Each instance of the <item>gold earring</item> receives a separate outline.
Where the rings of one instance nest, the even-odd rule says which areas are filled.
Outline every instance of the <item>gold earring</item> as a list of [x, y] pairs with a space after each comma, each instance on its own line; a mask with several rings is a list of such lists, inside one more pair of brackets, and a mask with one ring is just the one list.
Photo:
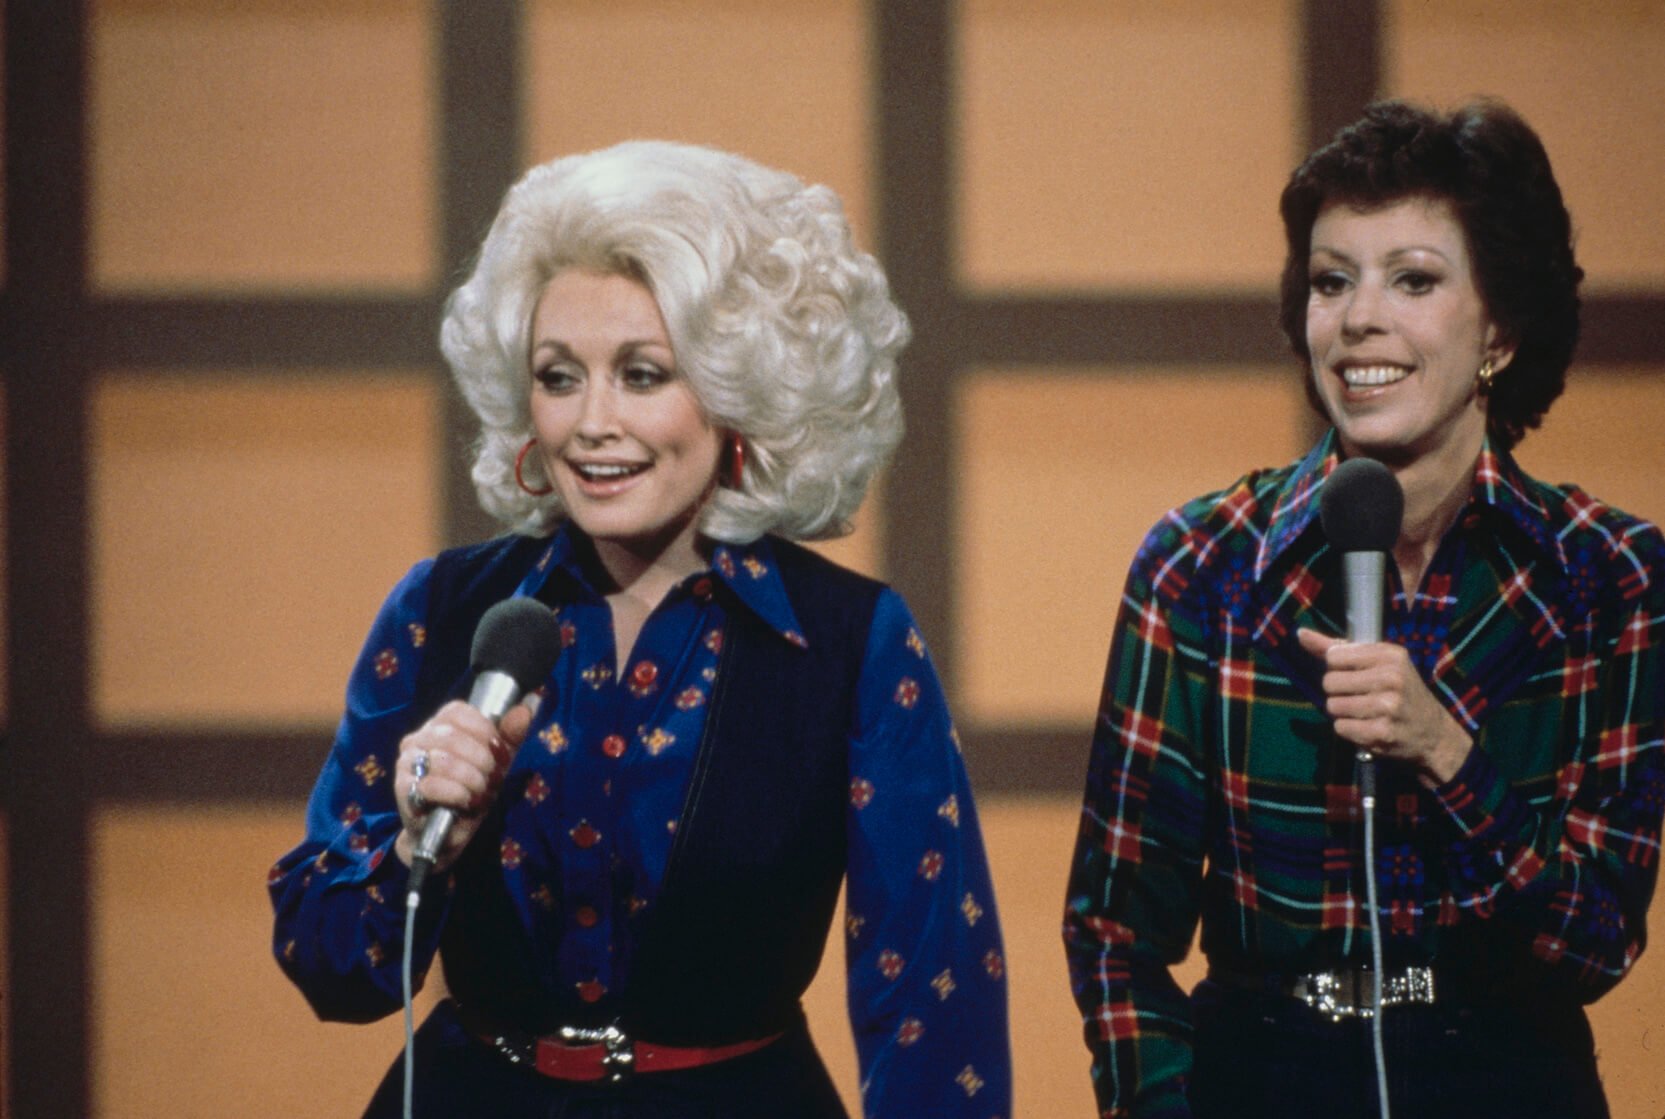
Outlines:
[[1490, 358], [1484, 360], [1477, 374], [1479, 390], [1482, 395], [1489, 395], [1492, 390], [1496, 374], [1496, 369]]

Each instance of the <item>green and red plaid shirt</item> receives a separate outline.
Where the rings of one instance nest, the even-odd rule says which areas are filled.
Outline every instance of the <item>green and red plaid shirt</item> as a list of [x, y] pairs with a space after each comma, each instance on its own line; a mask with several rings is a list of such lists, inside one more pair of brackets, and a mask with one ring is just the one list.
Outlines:
[[[1099, 1105], [1105, 1116], [1183, 1116], [1191, 1056], [1188, 1000], [1167, 969], [1185, 955], [1200, 917], [1209, 966], [1238, 972], [1302, 974], [1370, 960], [1354, 750], [1335, 738], [1322, 708], [1321, 667], [1296, 644], [1297, 627], [1345, 632], [1341, 565], [1317, 518], [1318, 493], [1338, 459], [1332, 434], [1295, 466], [1260, 472], [1171, 512], [1147, 536], [1132, 566], [1114, 635], [1092, 750], [1064, 928], [1075, 996], [1083, 1014]], [[1393, 572], [1385, 638], [1406, 647], [1431, 691], [1475, 738], [1475, 750], [1453, 781], [1430, 792], [1403, 766], [1382, 764], [1377, 809], [1379, 905], [1387, 966], [1439, 963], [1588, 1002], [1612, 987], [1637, 960], [1656, 874], [1665, 801], [1665, 541], [1656, 527], [1603, 505], [1578, 489], [1541, 484], [1488, 445], [1478, 461], [1470, 504], [1440, 545], [1421, 588], [1407, 597]]]

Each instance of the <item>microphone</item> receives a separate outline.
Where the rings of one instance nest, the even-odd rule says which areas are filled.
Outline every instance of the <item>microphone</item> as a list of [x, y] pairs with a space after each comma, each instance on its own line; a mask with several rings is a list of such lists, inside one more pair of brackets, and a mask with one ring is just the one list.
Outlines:
[[1381, 642], [1386, 560], [1400, 532], [1404, 503], [1403, 492], [1396, 478], [1381, 462], [1366, 458], [1353, 458], [1338, 464], [1324, 484], [1319, 497], [1321, 524], [1332, 546], [1342, 553], [1345, 582], [1348, 639], [1360, 643]]
[[[485, 612], [476, 630], [471, 649], [470, 666], [475, 675], [468, 702], [495, 724], [526, 693], [544, 682], [562, 651], [560, 629], [550, 608], [534, 598], [518, 597], [501, 601]], [[409, 877], [409, 896], [413, 905], [456, 817], [452, 809], [441, 806], [433, 811], [414, 850]]]
[[[1331, 545], [1342, 553], [1349, 640], [1370, 643], [1381, 641], [1386, 560], [1400, 532], [1404, 502], [1403, 492], [1395, 476], [1381, 463], [1366, 457], [1345, 460], [1331, 472], [1320, 493], [1320, 521]], [[1379, 1108], [1384, 1119], [1389, 1115], [1385, 1051], [1383, 1033], [1383, 960], [1374, 822], [1377, 793], [1375, 755], [1361, 747], [1355, 752], [1362, 814], [1364, 873], [1371, 947], [1371, 1032]]]

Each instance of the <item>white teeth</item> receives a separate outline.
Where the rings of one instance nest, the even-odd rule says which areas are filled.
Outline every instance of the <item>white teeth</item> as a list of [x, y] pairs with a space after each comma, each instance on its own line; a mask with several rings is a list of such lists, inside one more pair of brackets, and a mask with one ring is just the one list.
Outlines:
[[1403, 379], [1409, 375], [1409, 370], [1399, 366], [1388, 365], [1364, 366], [1346, 367], [1341, 371], [1346, 384], [1351, 387], [1379, 386], [1393, 383]]
[[610, 464], [575, 464], [574, 469], [587, 479], [598, 481], [615, 480], [635, 474], [644, 469], [646, 465]]

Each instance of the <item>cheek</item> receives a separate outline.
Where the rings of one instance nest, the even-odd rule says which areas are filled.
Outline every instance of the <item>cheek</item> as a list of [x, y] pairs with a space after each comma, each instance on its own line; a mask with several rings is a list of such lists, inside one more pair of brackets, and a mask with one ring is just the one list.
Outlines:
[[574, 398], [543, 395], [533, 399], [530, 410], [532, 431], [538, 440], [542, 452], [553, 461], [559, 457], [563, 448], [572, 438], [581, 418], [582, 405]]
[[690, 467], [703, 475], [715, 476], [721, 467], [720, 463], [722, 440], [714, 431], [707, 429], [689, 441], [687, 448], [687, 455]]
[[681, 396], [665, 403], [669, 406], [655, 417], [654, 428], [663, 445], [677, 447], [682, 454], [704, 465], [708, 456], [715, 462], [716, 449], [722, 440], [715, 428], [708, 423], [703, 411], [690, 396]]
[[1305, 320], [1305, 336], [1309, 354], [1316, 358], [1335, 335], [1334, 314], [1323, 306], [1314, 302], [1309, 302]]
[[533, 429], [542, 443], [548, 443], [563, 426], [559, 402], [549, 398], [534, 396], [530, 402], [529, 413]]

